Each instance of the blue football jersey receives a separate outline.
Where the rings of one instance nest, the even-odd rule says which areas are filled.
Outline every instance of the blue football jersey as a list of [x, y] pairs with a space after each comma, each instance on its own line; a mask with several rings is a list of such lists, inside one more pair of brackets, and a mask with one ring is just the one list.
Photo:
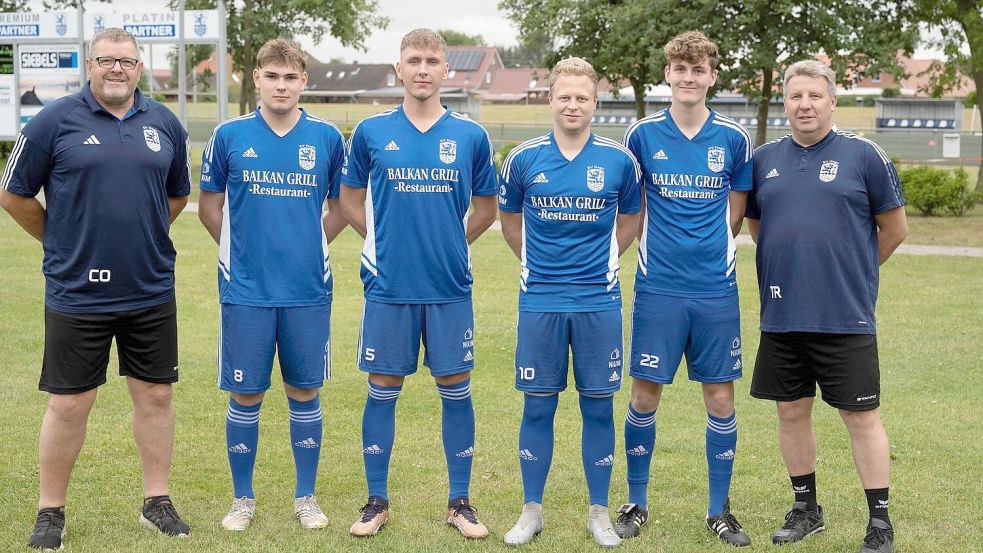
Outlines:
[[472, 283], [470, 253], [465, 234], [467, 216], [472, 195], [489, 196], [497, 194], [497, 177], [490, 138], [482, 127], [464, 116], [449, 110], [426, 132], [418, 131], [399, 106], [361, 121], [352, 132], [342, 184], [354, 188], [367, 188], [365, 204], [367, 231], [361, 258], [361, 274], [367, 299], [385, 303], [449, 303], [470, 298]]
[[761, 330], [767, 332], [809, 332], [855, 334], [875, 334], [875, 309], [879, 282], [877, 226], [873, 216], [905, 205], [900, 182], [894, 166], [885, 152], [871, 141], [850, 133], [834, 130], [817, 143], [806, 148], [796, 144], [790, 136], [764, 144], [755, 151], [753, 189], [748, 199], [747, 217], [761, 220], [756, 255], [761, 307]]
[[331, 301], [332, 285], [328, 247], [321, 220], [325, 199], [337, 197], [345, 150], [343, 135], [333, 124], [303, 112], [295, 126], [283, 138], [274, 133], [257, 111], [225, 122], [218, 126], [203, 153], [200, 187], [203, 191], [225, 193], [224, 217], [219, 248], [219, 294], [221, 303], [256, 306], [281, 307], [320, 305]]
[[750, 191], [753, 147], [749, 133], [738, 123], [713, 111], [697, 135], [690, 140], [678, 129], [667, 108], [634, 123], [624, 136], [624, 143], [642, 165], [646, 204], [639, 250], [635, 290], [682, 297], [718, 297], [736, 294], [736, 248], [729, 224], [729, 191]]
[[557, 145], [552, 133], [522, 143], [512, 150], [502, 166], [502, 185], [499, 192], [499, 207], [503, 211], [523, 214], [519, 310], [523, 311], [546, 312], [585, 312], [620, 308], [619, 255], [616, 231], [616, 215], [636, 213], [640, 210], [640, 168], [631, 153], [616, 141], [592, 134], [583, 148], [573, 160], [566, 160]]

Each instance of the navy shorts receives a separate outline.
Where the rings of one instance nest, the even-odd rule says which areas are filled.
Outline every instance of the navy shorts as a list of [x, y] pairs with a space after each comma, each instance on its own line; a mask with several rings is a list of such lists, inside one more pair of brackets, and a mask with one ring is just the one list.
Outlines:
[[424, 348], [424, 362], [433, 376], [444, 376], [470, 371], [474, 366], [474, 320], [471, 298], [459, 302], [435, 304], [393, 304], [377, 302], [366, 299], [364, 305], [357, 363], [361, 370], [371, 373], [404, 376], [412, 374], [417, 370], [421, 340]]
[[640, 292], [635, 293], [632, 316], [630, 376], [661, 384], [671, 384], [684, 354], [686, 359], [689, 379], [703, 383], [733, 382], [742, 376], [742, 347], [740, 335], [740, 309], [737, 295], [713, 298], [686, 298]]
[[331, 304], [299, 307], [259, 307], [228, 304], [221, 304], [220, 309], [221, 324], [218, 365], [218, 385], [220, 389], [241, 394], [253, 394], [266, 391], [270, 387], [274, 352], [278, 356], [283, 382], [296, 388], [311, 389], [322, 387], [324, 380], [330, 378], [330, 322]]
[[515, 387], [522, 392], [559, 392], [566, 389], [569, 357], [572, 349], [575, 385], [579, 393], [604, 394], [617, 392], [621, 386], [623, 365], [622, 342], [622, 314], [621, 309], [599, 312], [566, 312], [562, 313], [520, 312], [518, 316]]
[[178, 381], [178, 346], [176, 304], [173, 299], [162, 305], [130, 311], [106, 313], [64, 313], [45, 307], [45, 333], [44, 356], [39, 384], [39, 390], [57, 394], [72, 394], [88, 391], [105, 383], [112, 340], [116, 340], [120, 375], [152, 383], [172, 383]]
[[798, 332], [782, 333], [762, 332], [751, 385], [751, 395], [756, 398], [779, 401], [793, 401], [807, 397], [815, 397], [817, 383], [821, 390], [823, 401], [835, 408], [846, 410], [870, 410], [878, 407], [880, 400], [879, 365], [876, 336], [868, 334], [831, 334]]

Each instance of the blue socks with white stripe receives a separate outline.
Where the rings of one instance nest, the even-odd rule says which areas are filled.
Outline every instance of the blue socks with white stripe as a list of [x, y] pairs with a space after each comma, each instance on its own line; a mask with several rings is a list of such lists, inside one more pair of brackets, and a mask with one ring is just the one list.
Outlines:
[[524, 397], [524, 409], [519, 431], [519, 454], [524, 496], [524, 503], [534, 502], [542, 504], [545, 485], [552, 461], [554, 446], [554, 419], [558, 404], [558, 394], [534, 395], [526, 393]]
[[708, 414], [706, 434], [706, 455], [708, 468], [709, 488], [709, 495], [708, 516], [716, 516], [722, 514], [729, 491], [733, 469], [737, 440], [736, 412], [729, 417], [721, 418]]
[[290, 435], [296, 471], [296, 484], [295, 497], [302, 497], [314, 494], [321, 443], [323, 426], [319, 395], [309, 401], [303, 402], [288, 397]]
[[614, 457], [615, 437], [613, 414], [613, 396], [595, 397], [580, 394], [579, 403], [583, 421], [582, 438], [582, 451], [583, 463], [591, 504], [607, 506]]
[[629, 402], [624, 428], [627, 468], [628, 502], [636, 504], [643, 509], [647, 509], [647, 485], [649, 481], [649, 474], [656, 435], [656, 410], [649, 413], [642, 413], [638, 411]]
[[474, 451], [475, 429], [475, 418], [470, 388], [470, 378], [451, 385], [436, 384], [442, 405], [442, 433], [443, 445], [447, 461], [449, 484], [449, 500], [468, 497]]
[[242, 406], [230, 397], [226, 422], [226, 443], [234, 490], [234, 496], [238, 498], [242, 497], [255, 498], [253, 487], [253, 476], [259, 432], [259, 417], [261, 402], [251, 406]]
[[368, 395], [363, 413], [362, 432], [363, 458], [369, 497], [380, 497], [388, 500], [388, 492], [387, 488], [389, 463], [395, 436], [395, 415], [396, 405], [402, 386], [388, 387], [374, 384], [370, 381], [368, 385]]

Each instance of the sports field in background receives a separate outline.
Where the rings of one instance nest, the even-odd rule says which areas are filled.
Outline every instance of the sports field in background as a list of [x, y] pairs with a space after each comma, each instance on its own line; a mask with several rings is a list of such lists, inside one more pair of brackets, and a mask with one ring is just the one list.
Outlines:
[[[325, 531], [302, 530], [292, 517], [293, 470], [284, 393], [274, 386], [264, 404], [256, 475], [257, 517], [247, 532], [232, 534], [218, 524], [232, 501], [224, 439], [225, 394], [216, 389], [214, 361], [217, 335], [216, 247], [191, 213], [181, 215], [171, 231], [176, 244], [181, 380], [175, 388], [177, 435], [172, 474], [172, 494], [193, 535], [186, 541], [169, 540], [139, 527], [140, 473], [130, 430], [130, 404], [123, 380], [114, 376], [101, 388], [69, 494], [67, 552], [117, 551], [505, 551], [501, 538], [517, 518], [522, 498], [516, 447], [522, 396], [512, 388], [518, 265], [499, 232], [490, 231], [474, 245], [476, 337], [476, 367], [472, 384], [478, 426], [472, 497], [492, 535], [485, 542], [469, 543], [445, 524], [446, 477], [439, 435], [439, 397], [426, 370], [408, 379], [397, 408], [398, 424], [391, 474], [392, 520], [377, 537], [367, 540], [350, 539], [347, 530], [365, 500], [360, 441], [360, 419], [366, 391], [365, 377], [354, 365], [362, 293], [358, 275], [360, 239], [347, 229], [331, 248], [335, 281], [331, 379], [322, 393], [326, 429], [316, 495], [331, 522]], [[878, 313], [884, 421], [892, 441], [892, 514], [900, 553], [983, 551], [972, 504], [982, 495], [979, 446], [981, 391], [978, 347], [983, 340], [983, 259], [897, 255], [884, 267]], [[745, 378], [737, 382], [739, 441], [732, 496], [733, 508], [759, 551], [840, 552], [858, 549], [866, 521], [866, 505], [850, 454], [847, 434], [835, 411], [817, 401], [819, 499], [826, 509], [827, 531], [798, 546], [774, 547], [768, 538], [790, 506], [791, 493], [776, 444], [774, 404], [749, 398], [748, 389], [757, 343], [757, 307], [752, 248], [741, 247], [738, 269], [743, 318]], [[0, 551], [25, 550], [37, 502], [37, 436], [46, 396], [36, 390], [43, 341], [41, 247], [5, 214], [0, 214], [0, 336], [0, 429]], [[652, 517], [641, 538], [623, 543], [623, 551], [674, 552], [732, 551], [703, 529], [706, 489], [704, 443], [705, 417], [698, 385], [685, 379], [685, 368], [667, 391], [660, 409], [650, 495]], [[544, 533], [524, 551], [596, 551], [586, 531], [586, 490], [580, 462], [580, 428], [575, 394], [561, 395], [554, 462], [546, 492]], [[614, 401], [618, 440], [611, 497], [612, 510], [626, 498], [621, 430], [628, 396], [626, 387]], [[970, 219], [949, 219], [948, 240], [979, 241], [980, 231], [962, 232], [964, 221], [980, 225], [977, 214]], [[635, 260], [634, 247], [622, 258], [624, 297], [630, 300]]]

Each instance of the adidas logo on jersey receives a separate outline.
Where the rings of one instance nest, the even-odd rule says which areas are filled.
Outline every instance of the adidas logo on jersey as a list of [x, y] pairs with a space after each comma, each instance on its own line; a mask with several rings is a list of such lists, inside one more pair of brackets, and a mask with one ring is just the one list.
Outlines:
[[258, 158], [258, 155], [252, 147], [249, 147], [244, 153], [243, 151], [242, 157], [251, 158]]
[[521, 459], [529, 461], [538, 461], [538, 457], [534, 456], [530, 450], [526, 449], [519, 450], [519, 455]]
[[463, 361], [473, 361], [474, 359], [473, 353], [469, 349], [464, 357]]
[[610, 382], [616, 382], [620, 379], [620, 375], [616, 372], [618, 371], [613, 371], [608, 380]]
[[242, 454], [246, 454], [252, 452], [244, 443], [240, 443], [230, 447], [229, 446], [228, 451], [232, 453]]
[[543, 172], [541, 172], [533, 179], [532, 183], [535, 184], [546, 184], [549, 182], [547, 177], [546, 176]]
[[728, 449], [728, 450], [719, 454], [715, 455], [715, 458], [726, 461], [733, 461], [735, 453], [732, 449]]
[[387, 151], [399, 151], [400, 149], [398, 145], [396, 144], [394, 140], [392, 140], [385, 146], [384, 150]]
[[363, 449], [363, 453], [373, 455], [377, 455], [382, 453], [383, 451], [378, 445], [374, 444], [370, 446]]
[[474, 453], [474, 449], [473, 446], [472, 446], [463, 451], [456, 453], [455, 456], [458, 457], [462, 458], [473, 457]]
[[604, 458], [595, 462], [594, 465], [597, 466], [611, 466], [614, 460], [613, 455], [609, 455]]
[[312, 449], [318, 447], [318, 443], [314, 439], [309, 437], [307, 439], [300, 441], [294, 443], [294, 446], [302, 448]]
[[94, 134], [83, 141], [83, 144], [92, 145], [100, 145], [101, 143]]
[[648, 454], [649, 452], [642, 444], [633, 448], [627, 450], [627, 455], [638, 456], [643, 456]]
[[660, 149], [657, 153], [653, 155], [653, 159], [660, 160], [667, 160], [669, 159], [667, 155], [665, 154], [664, 150]]
[[779, 176], [779, 172], [778, 172], [777, 168], [773, 168], [765, 177], [765, 179], [773, 178]]

